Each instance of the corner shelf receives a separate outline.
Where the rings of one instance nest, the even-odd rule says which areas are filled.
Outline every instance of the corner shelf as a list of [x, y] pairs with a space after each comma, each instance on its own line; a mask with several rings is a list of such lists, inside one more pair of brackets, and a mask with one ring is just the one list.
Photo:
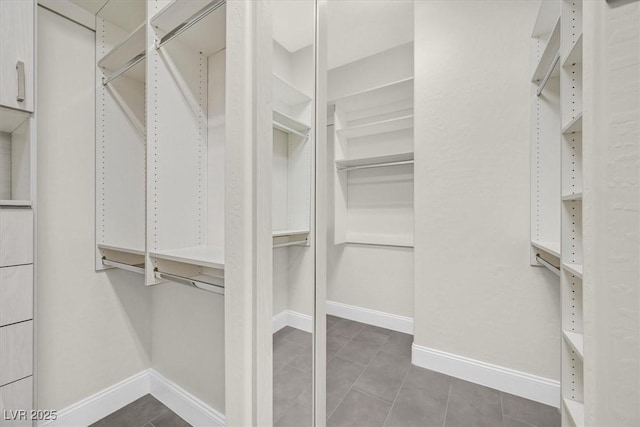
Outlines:
[[558, 242], [533, 241], [531, 240], [531, 245], [537, 248], [558, 258], [560, 258], [561, 252], [560, 247], [560, 243]]
[[582, 360], [583, 356], [583, 335], [578, 333], [573, 332], [563, 331], [563, 336], [565, 340], [578, 355]]
[[358, 138], [373, 135], [392, 132], [407, 129], [413, 128], [414, 115], [408, 115], [400, 117], [348, 128], [338, 129], [337, 134], [347, 139]]
[[541, 82], [545, 76], [549, 68], [553, 63], [555, 57], [558, 53], [560, 48], [560, 19], [559, 16], [547, 40], [544, 50], [532, 75], [531, 82], [536, 83]]
[[583, 54], [582, 56], [583, 44], [583, 36], [581, 33], [576, 41], [571, 47], [566, 57], [563, 61], [563, 66], [577, 64], [582, 62]]
[[223, 248], [215, 246], [206, 246], [199, 246], [183, 248], [149, 252], [150, 257], [199, 266], [217, 269], [224, 269], [224, 252]]
[[582, 119], [583, 115], [581, 111], [580, 113], [565, 126], [564, 126], [562, 130], [562, 134], [568, 134], [582, 132]]
[[[161, 35], [156, 40], [156, 49], [159, 49], [174, 39], [180, 39], [180, 43], [204, 55], [209, 56], [223, 49], [226, 45], [226, 0], [207, 1], [179, 0], [174, 0], [151, 18], [150, 23]], [[215, 13], [219, 8], [223, 13]]]
[[563, 263], [562, 265], [565, 270], [577, 277], [581, 279], [582, 279], [583, 275], [583, 266], [579, 264], [577, 264]]
[[575, 193], [563, 195], [562, 197], [562, 201], [577, 201], [582, 200], [582, 192], [578, 192], [580, 193]]
[[110, 71], [109, 75], [105, 74], [103, 78], [103, 85], [122, 75], [126, 75], [138, 81], [145, 82], [145, 68], [135, 66], [145, 59], [146, 41], [146, 24], [142, 24], [128, 36], [125, 40], [115, 47], [102, 58], [98, 62], [98, 66], [104, 71]]
[[339, 171], [347, 170], [353, 168], [373, 167], [382, 166], [392, 166], [397, 163], [404, 164], [414, 161], [414, 152], [409, 153], [389, 154], [390, 155], [362, 158], [345, 160], [336, 160], [336, 166]]
[[564, 405], [572, 420], [576, 426], [581, 427], [585, 425], [584, 420], [584, 404], [564, 397], [563, 401]]

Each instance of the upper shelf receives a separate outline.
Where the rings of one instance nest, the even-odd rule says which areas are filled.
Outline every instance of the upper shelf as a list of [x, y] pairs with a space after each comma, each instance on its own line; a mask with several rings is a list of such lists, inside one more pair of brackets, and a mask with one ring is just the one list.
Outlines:
[[273, 127], [287, 133], [292, 133], [302, 137], [307, 137], [310, 130], [310, 125], [297, 120], [290, 116], [274, 109], [273, 112]]
[[566, 57], [563, 61], [563, 67], [569, 65], [577, 64], [582, 63], [583, 39], [582, 33], [576, 41], [571, 47]]
[[219, 269], [224, 269], [224, 252], [223, 248], [215, 246], [194, 246], [196, 247], [191, 247], [150, 252], [149, 255], [156, 258], [188, 264]]
[[[548, 73], [551, 66], [555, 65], [554, 62], [559, 52], [560, 46], [560, 19], [558, 18], [548, 38], [542, 54], [533, 73], [531, 80], [534, 83], [538, 83], [542, 82], [545, 76]], [[555, 66], [553, 71], [557, 73], [557, 69]], [[552, 77], [553, 73], [551, 73]]]
[[174, 39], [179, 39], [181, 43], [207, 56], [214, 54], [226, 46], [226, 0], [174, 0], [150, 19], [151, 24], [155, 29], [158, 37], [156, 41], [156, 48], [160, 48]]
[[575, 276], [579, 278], [583, 278], [583, 267], [581, 264], [577, 264], [563, 263], [563, 268]]
[[557, 1], [542, 1], [533, 30], [532, 37], [538, 37], [550, 33], [553, 29], [557, 21], [561, 15], [561, 2]]
[[558, 258], [560, 258], [560, 243], [558, 242], [531, 241], [532, 245], [537, 248]]
[[413, 161], [414, 157], [414, 152], [406, 153], [393, 154], [382, 156], [344, 160], [336, 160], [336, 165], [338, 170], [344, 170], [354, 168], [359, 168], [377, 166], [384, 166], [398, 164], [405, 164]]
[[98, 62], [98, 66], [104, 71], [108, 71], [103, 78], [103, 85], [122, 75], [126, 74], [137, 81], [145, 82], [145, 72], [144, 67], [136, 67], [145, 57], [146, 33], [146, 26], [143, 24], [131, 33], [125, 40], [115, 47], [101, 59]]
[[308, 103], [312, 101], [311, 97], [278, 75], [274, 74], [273, 77], [273, 94], [274, 98], [289, 106], [293, 106]]
[[104, 250], [114, 251], [126, 253], [134, 255], [140, 255], [144, 257], [145, 253], [144, 249], [131, 248], [120, 246], [105, 244], [99, 244], [97, 245], [99, 249]]
[[396, 131], [413, 128], [414, 115], [409, 115], [400, 117], [381, 121], [358, 126], [350, 127], [336, 130], [338, 135], [348, 139], [356, 138]]
[[342, 110], [348, 112], [371, 108], [376, 105], [381, 103], [390, 104], [404, 100], [413, 98], [413, 93], [414, 79], [411, 77], [383, 85], [330, 100], [328, 104], [334, 104]]

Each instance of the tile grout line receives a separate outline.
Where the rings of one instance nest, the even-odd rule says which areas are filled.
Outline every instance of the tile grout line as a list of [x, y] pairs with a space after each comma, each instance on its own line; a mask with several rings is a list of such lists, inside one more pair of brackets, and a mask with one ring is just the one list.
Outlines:
[[447, 402], [445, 409], [444, 417], [443, 422], [443, 427], [445, 427], [446, 423], [446, 419], [448, 414], [448, 408], [450, 401], [451, 394], [451, 390], [454, 382], [450, 381], [450, 385], [448, 393]]
[[407, 379], [409, 376], [411, 370], [411, 366], [409, 366], [400, 387], [397, 392], [390, 409], [385, 420], [382, 426], [386, 426], [387, 423], [391, 413], [396, 403], [397, 399], [401, 392], [405, 384]]
[[505, 426], [505, 419], [503, 401], [503, 394], [504, 393], [500, 392], [500, 401], [501, 407], [502, 423], [503, 427]]

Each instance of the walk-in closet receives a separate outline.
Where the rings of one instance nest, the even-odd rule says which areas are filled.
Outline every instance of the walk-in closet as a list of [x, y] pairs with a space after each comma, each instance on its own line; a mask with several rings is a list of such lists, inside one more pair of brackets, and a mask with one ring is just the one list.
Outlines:
[[219, 426], [490, 427], [632, 427], [640, 425], [640, 188], [640, 0], [0, 0], [0, 427], [215, 427]]

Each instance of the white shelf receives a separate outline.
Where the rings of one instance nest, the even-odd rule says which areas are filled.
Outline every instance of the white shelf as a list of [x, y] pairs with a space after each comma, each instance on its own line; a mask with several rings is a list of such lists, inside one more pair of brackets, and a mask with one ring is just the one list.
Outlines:
[[273, 95], [276, 100], [278, 100], [287, 105], [292, 106], [308, 103], [312, 101], [311, 97], [278, 75], [274, 74], [273, 77]]
[[562, 198], [563, 201], [575, 201], [582, 200], [582, 192], [578, 192], [580, 193], [575, 193], [563, 195]]
[[576, 41], [571, 47], [566, 57], [563, 61], [563, 67], [569, 65], [577, 64], [582, 63], [583, 41], [583, 37], [581, 33]]
[[565, 126], [563, 127], [562, 132], [564, 134], [569, 134], [573, 133], [582, 132], [582, 119], [583, 115], [581, 111], [580, 113]]
[[208, 57], [226, 47], [226, 3], [222, 0], [174, 0], [150, 19], [151, 24], [156, 30], [158, 37], [156, 41], [156, 47], [169, 43], [172, 39], [179, 40], [181, 44]]
[[301, 133], [308, 133], [311, 127], [309, 124], [301, 122], [286, 114], [276, 110], [273, 110], [273, 121]]
[[361, 234], [363, 233], [347, 233], [346, 239], [346, 243], [356, 244], [371, 245], [387, 246], [411, 248], [414, 248], [414, 241], [413, 236], [391, 235]]
[[565, 340], [579, 356], [582, 360], [583, 356], [583, 335], [578, 333], [573, 332], [563, 331], [563, 336]]
[[564, 405], [572, 420], [577, 427], [581, 427], [585, 425], [584, 420], [584, 404], [567, 398], [563, 398]]
[[583, 275], [583, 266], [580, 264], [563, 263], [563, 268], [575, 276], [581, 279], [582, 279]]
[[348, 168], [366, 166], [383, 166], [391, 163], [411, 161], [414, 159], [414, 152], [408, 153], [400, 153], [366, 158], [362, 158], [343, 160], [336, 160], [336, 165], [339, 171]]
[[197, 246], [184, 248], [159, 251], [150, 252], [149, 255], [155, 258], [178, 262], [212, 268], [219, 269], [224, 269], [224, 252], [223, 248], [215, 246]]
[[293, 236], [304, 235], [309, 234], [310, 230], [277, 230], [272, 232], [272, 237], [275, 237], [273, 238], [282, 237]]
[[534, 27], [532, 37], [538, 37], [551, 32], [556, 22], [561, 15], [561, 2], [553, 1], [543, 1], [540, 6]]
[[0, 206], [13, 207], [31, 207], [32, 205], [32, 201], [28, 200], [0, 200]]
[[[558, 53], [560, 48], [560, 19], [558, 18], [550, 35], [547, 41], [543, 52], [532, 76], [531, 80], [534, 84], [542, 81], [553, 62], [555, 57]], [[554, 73], [559, 72], [556, 65]]]
[[531, 242], [532, 246], [533, 246], [556, 257], [560, 258], [560, 242], [532, 241]]
[[[129, 64], [130, 65], [138, 58], [140, 63], [144, 58], [146, 47], [146, 25], [142, 24], [128, 36], [125, 40], [115, 47], [102, 58], [98, 61], [98, 65], [102, 70], [107, 70], [112, 73], [105, 73], [105, 75], [117, 72], [125, 67]], [[145, 67], [137, 66], [137, 63], [131, 66], [126, 72], [122, 74], [139, 81], [145, 82]], [[142, 54], [142, 59], [139, 58]]]
[[22, 123], [30, 118], [30, 113], [11, 109], [0, 106], [0, 132], [13, 133]]
[[413, 122], [414, 116], [412, 115], [405, 116], [396, 118], [372, 123], [364, 125], [341, 129], [337, 130], [337, 134], [345, 138], [350, 139], [391, 132], [413, 128]]
[[97, 244], [98, 248], [102, 250], [107, 250], [120, 252], [127, 253], [135, 255], [139, 255], [144, 256], [145, 254], [145, 250], [143, 249], [130, 248], [121, 246], [104, 244]]
[[404, 100], [413, 98], [413, 93], [414, 79], [411, 77], [362, 91], [357, 92], [341, 97], [329, 101], [328, 104], [334, 104], [346, 112], [372, 108], [371, 107], [382, 102], [389, 104]]

